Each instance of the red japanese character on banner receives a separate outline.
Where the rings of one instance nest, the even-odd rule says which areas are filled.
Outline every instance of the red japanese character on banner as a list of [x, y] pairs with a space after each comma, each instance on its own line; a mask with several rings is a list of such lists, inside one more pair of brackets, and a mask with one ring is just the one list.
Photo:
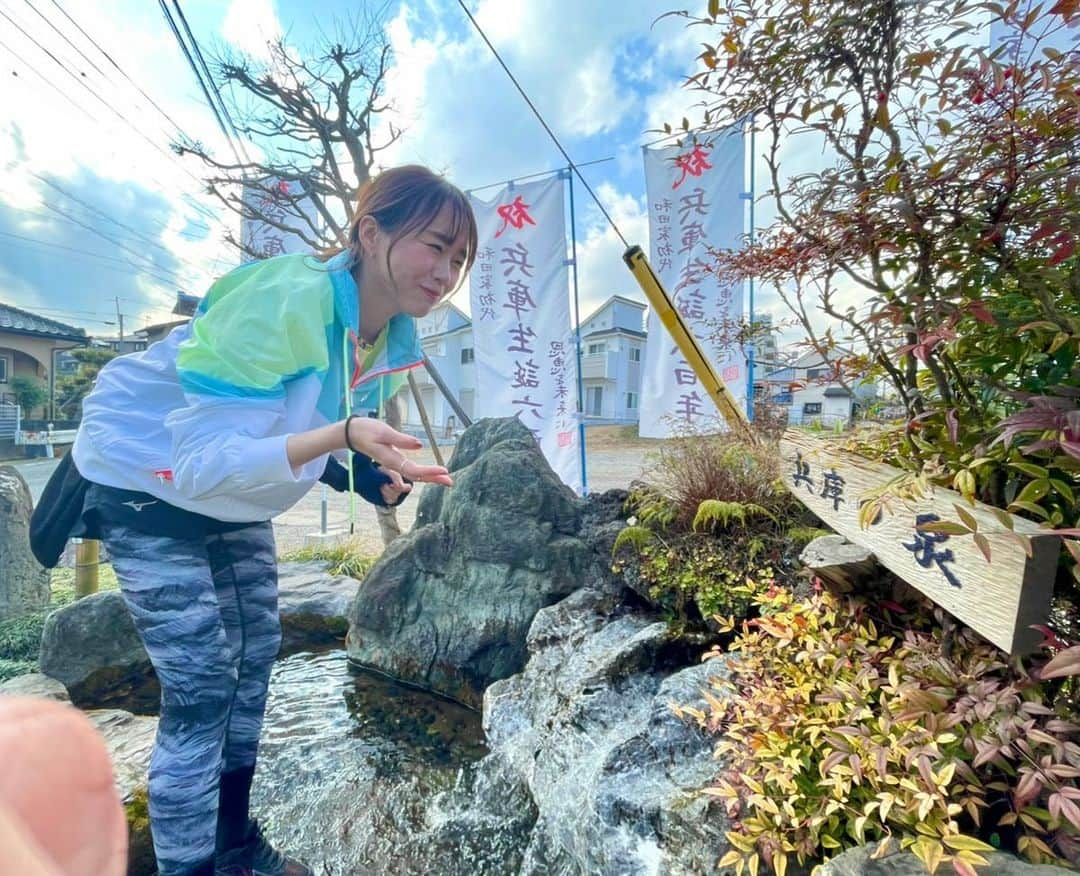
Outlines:
[[497, 213], [503, 220], [503, 226], [493, 235], [497, 239], [509, 225], [518, 230], [522, 229], [526, 223], [536, 226], [536, 222], [531, 217], [528, 212], [529, 205], [524, 203], [521, 195], [518, 195], [511, 204], [500, 205], [497, 209]]
[[695, 177], [700, 177], [704, 170], [712, 169], [712, 165], [708, 163], [708, 153], [699, 145], [695, 145], [691, 152], [675, 158], [675, 165], [682, 170], [682, 176], [673, 184], [672, 189], [678, 188], [685, 180], [688, 174]]

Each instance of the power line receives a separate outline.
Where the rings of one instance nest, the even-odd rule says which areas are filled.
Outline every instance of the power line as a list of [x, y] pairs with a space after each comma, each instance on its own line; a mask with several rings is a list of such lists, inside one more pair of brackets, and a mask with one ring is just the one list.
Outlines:
[[78, 24], [57, 0], [51, 0], [60, 11], [90, 43], [92, 43], [118, 72], [184, 137], [191, 139], [183, 129], [169, 114], [124, 71], [105, 49]]
[[[6, 19], [25, 37], [44, 53], [104, 106], [154, 148], [167, 157], [173, 157], [137, 128], [121, 113], [85, 82], [83, 77], [78, 75], [68, 68], [66, 64], [28, 32], [5, 11], [0, 8], [0, 15]], [[185, 172], [198, 182], [202, 182], [184, 168]]]
[[541, 124], [597, 205], [623, 244], [629, 248], [628, 243], [610, 215], [591, 187], [572, 160], [554, 133], [522, 87], [504, 62], [499, 54], [469, 10], [463, 0], [458, 0], [459, 4], [500, 65], [506, 73]]
[[[30, 64], [0, 39], [0, 46], [6, 50], [18, 61], [25, 67], [30, 70], [52, 88], [70, 104], [85, 115], [92, 122], [98, 123], [98, 120], [91, 116], [87, 110], [75, 102], [63, 91], [43, 74]], [[17, 72], [13, 71], [13, 75], [18, 76]]]
[[[39, 174], [31, 172], [34, 177], [84, 208], [127, 231], [140, 241], [156, 247], [175, 259], [175, 253], [160, 242], [150, 237], [122, 222], [105, 212], [74, 195], [58, 184]], [[194, 270], [200, 270], [200, 268], [188, 261], [177, 258], [178, 262]], [[163, 230], [167, 230], [167, 226], [154, 223], [155, 226]], [[189, 236], [181, 232], [177, 232], [182, 236]]]
[[4, 10], [0, 8], [0, 15], [6, 19], [25, 37], [59, 66], [82, 87], [148, 144], [171, 161], [198, 184], [202, 185], [203, 181], [190, 172], [177, 158], [174, 154], [160, 146], [137, 127], [123, 114], [114, 107], [89, 85], [85, 82], [83, 77], [70, 70], [65, 63], [27, 31]]
[[[137, 258], [149, 260], [149, 257], [130, 248], [99, 230], [69, 215], [59, 208], [47, 202], [43, 202], [44, 206], [63, 217], [68, 221], [85, 229], [98, 236]], [[147, 273], [163, 278], [176, 285], [186, 285], [185, 281], [171, 269], [157, 264], [150, 260], [150, 266], [128, 261], [132, 267], [140, 268]], [[165, 277], [170, 274], [171, 280]]]
[[[89, 119], [96, 124], [100, 124], [101, 120], [90, 114], [83, 106], [71, 99], [69, 95], [59, 87], [32, 64], [24, 59], [21, 55], [1, 40], [0, 45], [4, 48], [20, 63], [36, 75], [47, 84], [70, 104], [80, 111]], [[223, 220], [214, 214], [210, 209], [194, 200], [184, 200], [187, 205], [198, 212], [203, 216], [224, 227], [227, 227]], [[96, 42], [77, 24], [55, 0], [53, 0], [54, 4], [65, 14], [80, 31], [85, 36], [96, 46], [123, 75], [130, 80], [130, 78]], [[51, 58], [63, 67], [63, 62], [46, 49], [31, 36], [5, 13], [0, 9], [1, 14], [15, 25], [20, 31], [26, 37]], [[110, 105], [103, 100], [94, 90], [64, 66], [65, 71], [74, 77], [79, 79], [80, 83], [96, 97], [104, 103], [127, 124], [132, 127], [130, 123]], [[201, 184], [202, 181], [192, 174], [180, 163], [176, 159], [171, 153], [163, 152], [164, 155], [174, 161], [180, 169], [193, 179]], [[186, 221], [190, 222], [198, 227], [202, 227], [208, 232], [212, 229], [203, 221], [194, 219], [191, 217], [184, 217]], [[161, 112], [168, 118], [170, 122], [176, 125], [152, 99], [140, 87], [139, 91]], [[95, 69], [101, 72], [99, 68], [88, 58], [69, 40], [67, 40], [69, 44], [73, 46]], [[171, 187], [154, 178], [151, 178], [162, 190], [166, 190]], [[134, 129], [159, 151], [163, 151], [136, 129]], [[27, 0], [32, 9], [41, 17], [41, 13]], [[56, 30], [55, 26], [45, 18], [47, 23]], [[177, 129], [183, 134], [183, 130], [177, 125]], [[59, 34], [63, 37], [63, 33]]]
[[218, 125], [226, 139], [236, 159], [237, 163], [241, 163], [240, 156], [218, 109], [205, 83], [198, 67], [192, 55], [183, 39], [168, 7], [165, 0], [159, 0], [159, 6], [198, 83], [201, 90], [217, 121]]
[[[245, 161], [250, 164], [250, 158], [247, 153], [239, 133], [230, 115], [227, 105], [205, 60], [198, 42], [189, 26], [178, 0], [172, 0], [175, 8], [205, 77], [217, 98], [218, 104], [232, 134], [236, 137], [236, 145], [234, 145], [227, 131], [225, 133], [235, 154], [237, 145]], [[237, 158], [239, 163], [239, 154]]]
[[137, 270], [120, 270], [110, 265], [100, 265], [103, 269], [112, 270], [129, 275], [145, 274], [152, 277], [156, 282], [163, 283], [172, 288], [182, 284], [178, 284], [171, 280], [161, 277], [126, 260], [114, 258], [91, 251], [54, 243], [36, 238], [0, 231], [0, 236], [14, 239], [40, 246], [63, 250], [72, 253], [83, 256], [84, 261], [87, 257], [106, 262], [110, 262], [136, 269]]

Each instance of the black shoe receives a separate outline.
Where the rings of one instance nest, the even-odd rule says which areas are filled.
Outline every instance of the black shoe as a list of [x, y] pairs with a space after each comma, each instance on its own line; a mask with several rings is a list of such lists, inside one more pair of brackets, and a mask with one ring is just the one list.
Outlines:
[[215, 876], [314, 876], [314, 872], [308, 867], [273, 848], [264, 836], [261, 828], [257, 822], [251, 822], [245, 844], [238, 848], [219, 854], [216, 861]]

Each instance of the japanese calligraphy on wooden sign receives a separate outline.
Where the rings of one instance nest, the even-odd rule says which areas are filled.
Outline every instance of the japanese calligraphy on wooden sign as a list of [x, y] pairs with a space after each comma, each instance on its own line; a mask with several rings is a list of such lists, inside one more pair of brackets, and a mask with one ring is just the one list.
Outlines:
[[[841, 451], [827, 441], [790, 429], [781, 440], [782, 475], [792, 493], [836, 532], [874, 552], [879, 562], [966, 624], [1011, 655], [1033, 651], [1043, 636], [1030, 626], [1047, 622], [1061, 540], [1023, 518], [1011, 518], [1015, 532], [1031, 537], [1032, 556], [1010, 535], [992, 510], [979, 502], [972, 506], [960, 494], [937, 486], [925, 497], [909, 501], [896, 500], [866, 528], [861, 528], [859, 510], [867, 495], [900, 475], [901, 470]], [[924, 524], [957, 520], [956, 504], [973, 517], [990, 544], [991, 558], [989, 563], [970, 536], [956, 536], [920, 530]]]

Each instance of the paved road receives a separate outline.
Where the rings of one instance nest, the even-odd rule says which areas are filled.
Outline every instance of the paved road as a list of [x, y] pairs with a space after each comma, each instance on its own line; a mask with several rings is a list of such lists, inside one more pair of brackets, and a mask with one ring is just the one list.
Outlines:
[[[649, 444], [596, 448], [587, 452], [587, 478], [590, 492], [600, 492], [613, 488], [625, 488], [645, 471]], [[275, 531], [279, 552], [287, 552], [303, 546], [307, 537], [320, 531], [322, 485], [318, 485], [293, 508], [274, 519]], [[356, 522], [354, 536], [365, 551], [376, 555], [382, 551], [382, 544], [374, 507], [357, 497], [355, 504]], [[26, 480], [36, 503], [58, 460], [35, 459], [4, 463], [14, 465]], [[348, 528], [348, 497], [327, 489], [328, 530], [345, 534]], [[398, 510], [400, 524], [404, 532], [414, 524], [416, 501], [411, 497]], [[415, 455], [418, 461], [434, 462], [429, 449]], [[444, 455], [452, 452], [452, 448], [443, 448]]]

